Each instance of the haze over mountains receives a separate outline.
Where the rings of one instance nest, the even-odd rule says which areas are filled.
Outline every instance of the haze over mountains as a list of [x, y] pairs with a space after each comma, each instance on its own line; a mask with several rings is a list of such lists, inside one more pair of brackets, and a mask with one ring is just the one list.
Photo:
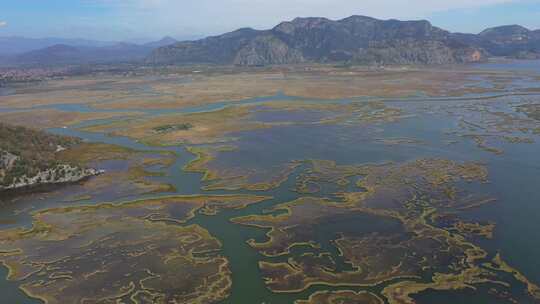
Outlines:
[[484, 49], [492, 56], [509, 56], [519, 58], [540, 58], [540, 30], [531, 30], [519, 25], [507, 25], [486, 29], [477, 35], [469, 34], [452, 34], [455, 38], [465, 43]]
[[197, 62], [202, 63], [254, 65], [296, 63], [307, 62], [346, 62], [375, 64], [444, 64], [474, 62], [482, 60], [488, 56], [505, 56], [536, 57], [540, 52], [540, 38], [539, 31], [531, 31], [519, 26], [505, 26], [486, 30], [477, 35], [452, 33], [431, 25], [428, 21], [414, 21], [380, 20], [363, 16], [353, 16], [337, 21], [322, 18], [298, 18], [290, 22], [284, 22], [270, 30], [260, 31], [247, 28], [222, 35], [195, 41], [182, 42], [155, 50], [147, 61], [158, 64], [172, 64]]
[[79, 39], [50, 38], [30, 38], [15, 36], [8, 37], [0, 37], [0, 56], [20, 54], [60, 44], [73, 46], [76, 47], [100, 47], [109, 46], [115, 44], [114, 42], [109, 42]]
[[[415, 21], [381, 20], [364, 16], [353, 16], [336, 21], [323, 18], [297, 18], [292, 21], [284, 22], [269, 30], [259, 30], [245, 28], [221, 35], [198, 40], [178, 42], [171, 38], [167, 37], [159, 41], [143, 44], [97, 42], [85, 40], [67, 40], [39, 49], [35, 49], [3, 59], [4, 64], [33, 65], [134, 62], [150, 64], [226, 64], [249, 65], [288, 64], [308, 62], [341, 62], [365, 64], [450, 64], [482, 61], [489, 56], [507, 56], [517, 58], [540, 58], [540, 30], [533, 31], [517, 25], [504, 26], [487, 29], [478, 34], [452, 33], [432, 25], [426, 20]], [[13, 43], [18, 45], [9, 47], [10, 42], [0, 38], [1, 54], [9, 50], [28, 48], [39, 45], [43, 41]]]
[[142, 62], [153, 50], [162, 46], [173, 44], [178, 41], [170, 37], [165, 37], [158, 41], [154, 41], [143, 44], [128, 43], [122, 42], [107, 42], [79, 39], [62, 39], [58, 38], [38, 39], [33, 39], [18, 37], [5, 37], [0, 39], [0, 63], [7, 65], [47, 65], [70, 64], [105, 63], [132, 62]]

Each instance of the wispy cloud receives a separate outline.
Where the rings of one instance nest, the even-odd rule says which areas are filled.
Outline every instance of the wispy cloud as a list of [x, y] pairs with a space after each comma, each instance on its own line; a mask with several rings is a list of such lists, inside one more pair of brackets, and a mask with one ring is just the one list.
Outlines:
[[110, 9], [116, 13], [116, 19], [131, 25], [138, 25], [143, 19], [144, 27], [156, 29], [156, 27], [174, 29], [181, 27], [193, 27], [205, 32], [216, 32], [237, 27], [251, 26], [258, 28], [268, 28], [279, 22], [301, 16], [318, 16], [336, 19], [346, 17], [353, 14], [367, 15], [382, 18], [414, 19], [427, 17], [434, 13], [448, 10], [477, 8], [504, 3], [524, 1], [530, 0], [478, 0], [474, 1], [466, 0], [441, 1], [425, 0], [362, 0], [360, 5], [357, 0], [222, 0], [219, 4], [214, 0], [200, 0], [196, 1], [182, 0], [81, 0], [88, 5]]
[[[70, 27], [72, 33], [82, 33], [76, 35], [90, 35], [97, 38], [117, 36], [121, 38], [136, 36], [160, 38], [157, 36], [170, 35], [178, 37], [187, 37], [212, 35], [247, 26], [259, 29], [268, 29], [283, 21], [297, 17], [316, 16], [339, 19], [353, 15], [365, 15], [383, 19], [429, 19], [437, 26], [444, 26], [449, 30], [457, 30], [469, 32], [469, 28], [476, 30], [489, 24], [520, 23], [525, 13], [517, 14], [508, 13], [509, 18], [497, 18], [489, 16], [489, 11], [498, 6], [519, 6], [525, 3], [539, 3], [539, 0], [406, 0], [233, 0], [76, 0], [56, 0], [66, 4], [69, 14], [57, 13], [52, 10], [36, 14], [47, 22], [36, 18], [35, 22], [47, 24], [42, 28], [54, 28], [60, 33], [64, 33], [66, 27]], [[464, 19], [468, 10], [481, 11], [485, 19], [473, 20], [465, 26]], [[451, 12], [453, 20], [442, 25], [433, 16]], [[34, 22], [25, 20], [9, 26], [9, 31], [15, 31], [26, 23]], [[32, 25], [25, 28], [37, 28], [41, 29], [41, 25]], [[16, 19], [8, 15], [1, 15], [5, 18]], [[20, 5], [20, 11], [24, 12], [24, 5]], [[56, 14], [61, 14], [60, 18], [55, 18]], [[82, 29], [75, 31], [77, 27]]]
[[[264, 15], [268, 13], [262, 9], [269, 9], [275, 13], [285, 13], [293, 11], [297, 13], [306, 12], [322, 15], [345, 11], [362, 11], [373, 14], [380, 14], [385, 11], [392, 15], [415, 15], [422, 13], [453, 9], [459, 9], [474, 8], [502, 3], [536, 1], [538, 0], [478, 0], [474, 1], [466, 0], [441, 1], [425, 0], [363, 0], [360, 6], [357, 0], [275, 0], [271, 1], [261, 0], [223, 0], [221, 4], [216, 4], [214, 0], [187, 1], [183, 0], [80, 0], [87, 5], [113, 8], [165, 10], [170, 12], [181, 13], [192, 8], [203, 8], [220, 11], [228, 8], [241, 9], [257, 15]], [[197, 12], [203, 16], [205, 11]]]
[[8, 25], [9, 24], [5, 21], [1, 21], [0, 19], [0, 27], [4, 27]]

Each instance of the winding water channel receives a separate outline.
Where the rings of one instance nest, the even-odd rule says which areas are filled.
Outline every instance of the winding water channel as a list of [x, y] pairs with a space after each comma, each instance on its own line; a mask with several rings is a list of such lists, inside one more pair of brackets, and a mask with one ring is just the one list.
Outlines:
[[[434, 114], [406, 119], [385, 125], [383, 134], [395, 137], [407, 137], [419, 139], [429, 144], [412, 147], [398, 147], [390, 149], [382, 144], [356, 142], [351, 154], [328, 155], [327, 159], [334, 159], [341, 163], [376, 163], [386, 161], [405, 161], [422, 157], [444, 157], [457, 160], [476, 160], [486, 163], [490, 172], [490, 182], [486, 190], [496, 193], [499, 200], [496, 205], [476, 211], [476, 216], [497, 221], [504, 224], [504, 228], [497, 231], [497, 239], [486, 244], [490, 250], [503, 252], [509, 261], [536, 282], [540, 284], [540, 263], [536, 257], [540, 256], [540, 244], [531, 245], [531, 240], [536, 239], [540, 226], [538, 219], [540, 212], [540, 192], [537, 187], [540, 169], [537, 165], [540, 161], [540, 146], [538, 142], [528, 145], [505, 145], [505, 156], [495, 156], [479, 149], [469, 142], [463, 142], [450, 146], [443, 144], [444, 140], [455, 139], [450, 135], [440, 136], [450, 127], [455, 126], [456, 122], [441, 115]], [[262, 257], [245, 242], [250, 239], [264, 240], [266, 230], [233, 224], [229, 219], [245, 215], [262, 214], [273, 206], [299, 198], [299, 193], [292, 191], [297, 176], [303, 168], [299, 167], [280, 187], [264, 192], [234, 191], [202, 191], [201, 174], [185, 172], [181, 169], [195, 157], [182, 146], [174, 147], [162, 147], [148, 146], [129, 138], [81, 131], [81, 127], [104, 122], [104, 120], [95, 120], [71, 127], [48, 130], [56, 134], [80, 137], [86, 141], [112, 144], [140, 151], [166, 151], [176, 153], [176, 163], [166, 169], [165, 176], [159, 178], [175, 186], [177, 192], [132, 197], [133, 199], [152, 198], [171, 195], [214, 194], [263, 194], [274, 198], [239, 210], [225, 210], [214, 216], [198, 215], [188, 224], [199, 224], [223, 243], [223, 255], [229, 259], [233, 278], [232, 295], [222, 304], [279, 304], [292, 303], [295, 299], [306, 298], [316, 290], [329, 290], [328, 286], [314, 286], [299, 294], [273, 294], [266, 288], [257, 266]], [[314, 101], [309, 99], [279, 94], [275, 96], [254, 98], [240, 101], [216, 103], [204, 106], [174, 110], [128, 109], [121, 112], [132, 111], [140, 112], [146, 115], [159, 115], [167, 113], [188, 113], [212, 111], [229, 106], [285, 101]], [[32, 304], [41, 302], [26, 296], [16, 288], [17, 284], [6, 280], [6, 269], [0, 267], [0, 294], [10, 303]], [[475, 99], [493, 98], [503, 94], [495, 93], [490, 95], [472, 96], [456, 98], [416, 98], [387, 100], [387, 102], [420, 103], [469, 101]], [[109, 110], [99, 110], [83, 105], [52, 105], [44, 107], [67, 111], [84, 112], [112, 112]], [[31, 220], [28, 213], [15, 214], [9, 208], [0, 212], [0, 218], [11, 218], [17, 221], [17, 225], [29, 225]], [[322, 250], [331, 252], [343, 268], [347, 267], [337, 255], [335, 248], [325, 241], [334, 236], [327, 231], [321, 231]], [[305, 146], [307, 159], [328, 153], [324, 146], [318, 151], [307, 151], [315, 146]], [[319, 100], [320, 102], [341, 103], [368, 101], [372, 99], [348, 99], [344, 100]], [[293, 145], [296, 137], [283, 137], [283, 145]], [[440, 295], [426, 295], [426, 302], [442, 299]], [[293, 249], [293, 254], [301, 254], [306, 249], [301, 247]], [[343, 286], [335, 289], [362, 290], [367, 289]], [[77, 204], [95, 204], [103, 201], [84, 201]], [[379, 292], [384, 285], [368, 288]], [[319, 196], [328, 197], [332, 193], [323, 191]], [[22, 109], [2, 109], [2, 111], [19, 111]], [[357, 151], [370, 151], [365, 153], [358, 154]], [[469, 298], [470, 303], [475, 303], [473, 298]]]

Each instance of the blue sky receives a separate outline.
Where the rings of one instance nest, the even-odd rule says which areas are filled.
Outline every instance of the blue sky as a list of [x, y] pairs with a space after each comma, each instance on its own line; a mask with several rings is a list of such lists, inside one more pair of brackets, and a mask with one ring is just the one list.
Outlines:
[[366, 15], [386, 19], [390, 18], [405, 19], [427, 19], [436, 25], [452, 31], [469, 32], [478, 32], [487, 27], [505, 24], [521, 24], [533, 29], [540, 28], [540, 0], [350, 0], [0, 0], [0, 36], [18, 35], [32, 37], [60, 37], [117, 40], [154, 39], [167, 35], [179, 38], [190, 38], [219, 33], [247, 26], [262, 29], [271, 27], [283, 20], [288, 20], [298, 16], [321, 16], [336, 19], [355, 14]]

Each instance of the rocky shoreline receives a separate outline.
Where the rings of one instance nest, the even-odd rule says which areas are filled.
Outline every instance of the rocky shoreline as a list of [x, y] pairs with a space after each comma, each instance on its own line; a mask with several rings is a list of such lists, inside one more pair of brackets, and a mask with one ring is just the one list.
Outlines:
[[0, 191], [13, 190], [51, 184], [58, 184], [79, 182], [90, 177], [100, 175], [105, 173], [105, 171], [91, 168], [89, 169], [84, 169], [68, 165], [59, 165], [54, 168], [48, 169], [40, 172], [36, 175], [32, 177], [29, 177], [25, 175], [18, 178], [12, 183], [8, 185], [0, 185]]

